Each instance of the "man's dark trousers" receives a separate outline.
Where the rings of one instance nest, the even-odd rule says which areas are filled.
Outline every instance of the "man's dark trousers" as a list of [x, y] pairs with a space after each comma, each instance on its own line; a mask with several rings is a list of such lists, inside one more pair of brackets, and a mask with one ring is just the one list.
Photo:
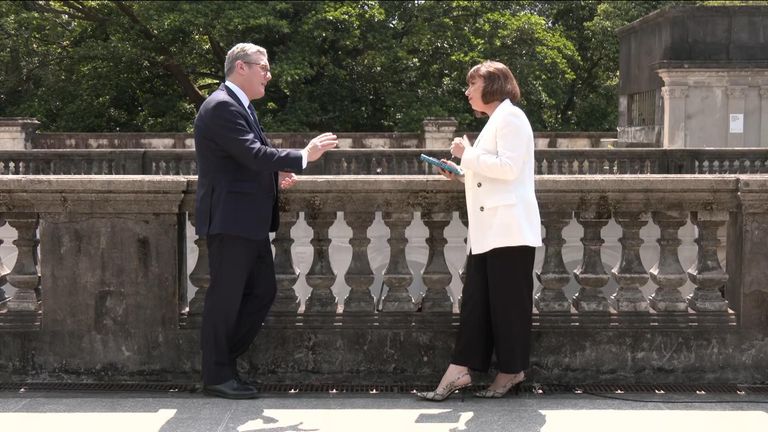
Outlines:
[[204, 385], [214, 385], [223, 383], [236, 378], [236, 358], [246, 352], [259, 331], [274, 300], [277, 288], [269, 239], [256, 240], [229, 234], [214, 234], [207, 237], [210, 273], [211, 278], [204, 305], [202, 327], [202, 363]]

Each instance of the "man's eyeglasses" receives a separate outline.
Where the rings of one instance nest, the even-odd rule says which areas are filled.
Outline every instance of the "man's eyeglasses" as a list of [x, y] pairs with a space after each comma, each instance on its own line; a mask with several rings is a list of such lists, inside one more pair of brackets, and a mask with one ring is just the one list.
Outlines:
[[255, 65], [257, 65], [265, 75], [271, 73], [271, 70], [269, 65], [267, 64], [255, 62], [243, 61], [243, 63]]

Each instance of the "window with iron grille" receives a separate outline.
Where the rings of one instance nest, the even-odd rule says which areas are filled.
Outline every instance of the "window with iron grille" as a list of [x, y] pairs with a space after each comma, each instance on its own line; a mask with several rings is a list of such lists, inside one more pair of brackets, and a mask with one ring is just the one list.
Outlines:
[[648, 91], [630, 94], [628, 100], [629, 126], [653, 126], [655, 123], [656, 90], [650, 90]]

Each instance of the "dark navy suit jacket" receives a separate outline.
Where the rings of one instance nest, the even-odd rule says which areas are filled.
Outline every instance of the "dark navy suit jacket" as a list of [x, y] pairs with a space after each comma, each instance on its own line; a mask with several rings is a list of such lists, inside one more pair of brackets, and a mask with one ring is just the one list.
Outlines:
[[214, 234], [230, 234], [257, 240], [267, 238], [270, 232], [276, 231], [279, 225], [278, 194], [278, 171], [302, 172], [302, 157], [300, 151], [276, 149], [270, 146], [258, 121], [253, 119], [234, 92], [223, 83], [201, 106], [195, 120], [194, 133], [198, 175], [195, 212], [196, 232], [199, 236]]

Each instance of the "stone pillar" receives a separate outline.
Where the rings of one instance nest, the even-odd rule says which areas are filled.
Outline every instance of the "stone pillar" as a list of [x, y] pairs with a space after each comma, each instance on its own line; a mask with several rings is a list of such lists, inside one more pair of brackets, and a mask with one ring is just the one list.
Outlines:
[[616, 212], [614, 216], [616, 221], [622, 228], [622, 236], [618, 241], [622, 245], [621, 260], [611, 272], [619, 287], [616, 293], [610, 298], [613, 300], [615, 309], [620, 312], [636, 312], [648, 310], [648, 303], [640, 288], [648, 282], [649, 276], [643, 265], [639, 252], [640, 246], [644, 243], [639, 234], [642, 227], [648, 223], [649, 217], [648, 212]]
[[760, 97], [761, 116], [760, 119], [761, 123], [760, 130], [760, 147], [768, 147], [768, 87], [761, 87], [759, 91]]
[[425, 119], [422, 123], [423, 133], [424, 148], [429, 149], [442, 149], [444, 150], [450, 147], [450, 143], [455, 133], [458, 123], [454, 118], [434, 118], [430, 117]]
[[[202, 322], [202, 315], [205, 297], [210, 283], [210, 274], [209, 261], [206, 237], [198, 237], [194, 242], [198, 249], [198, 253], [197, 260], [193, 269], [189, 275], [189, 279], [193, 286], [197, 288], [192, 299], [189, 301], [189, 305], [187, 313], [186, 326], [196, 327], [200, 327]], [[189, 220], [194, 228], [196, 225], [194, 213], [189, 213]]]
[[[461, 301], [463, 289], [463, 284], [467, 283], [466, 282], [466, 269], [468, 258], [466, 255], [464, 262], [458, 272], [459, 277], [462, 283], [462, 292], [460, 292], [456, 300], [456, 304], [459, 310], [461, 306]], [[468, 216], [466, 206], [462, 206], [458, 213], [459, 219], [464, 227], [468, 229]], [[464, 239], [465, 246], [467, 242], [467, 236]]]
[[384, 273], [384, 283], [389, 290], [382, 302], [382, 311], [416, 311], [416, 306], [408, 291], [413, 279], [412, 272], [408, 266], [405, 251], [408, 240], [405, 234], [405, 229], [412, 223], [413, 213], [409, 212], [382, 212], [382, 219], [390, 231], [388, 242], [390, 246], [390, 257], [388, 265]]
[[350, 287], [350, 291], [344, 303], [344, 313], [351, 312], [373, 312], [375, 308], [375, 299], [369, 290], [375, 279], [370, 264], [367, 249], [371, 241], [367, 233], [375, 218], [375, 212], [370, 211], [366, 212], [344, 212], [344, 219], [354, 233], [348, 242], [352, 247], [352, 258], [348, 269], [344, 277], [346, 283]]
[[277, 291], [272, 310], [276, 312], [288, 312], [293, 313], [297, 312], [299, 305], [299, 300], [294, 290], [294, 286], [299, 277], [300, 270], [294, 266], [291, 251], [291, 245], [295, 242], [291, 237], [291, 229], [297, 222], [299, 213], [294, 211], [280, 213], [280, 225], [272, 242], [275, 249], [274, 265], [277, 284]]
[[179, 289], [187, 289], [180, 282], [181, 259], [186, 255], [180, 251], [179, 209], [188, 180], [179, 178], [143, 176], [134, 178], [102, 176], [79, 179], [26, 177], [28, 188], [38, 196], [30, 201], [46, 212], [40, 212], [40, 237], [43, 326], [47, 339], [47, 357], [36, 359], [44, 370], [60, 367], [63, 361], [74, 370], [86, 371], [114, 367], [124, 370], [176, 370], [181, 361], [194, 364], [198, 350], [196, 346], [189, 347], [190, 356], [185, 356], [180, 349], [184, 337], [179, 337]]
[[562, 253], [562, 248], [566, 242], [562, 236], [562, 231], [570, 222], [573, 214], [569, 211], [556, 212], [542, 211], [541, 220], [546, 230], [546, 237], [542, 240], [545, 246], [544, 261], [540, 272], [536, 272], [536, 277], [542, 286], [534, 301], [536, 308], [540, 313], [553, 312], [569, 312], [571, 306], [563, 291], [563, 287], [567, 285], [572, 277], [565, 266]]
[[[0, 256], [0, 312], [6, 309], [6, 303], [9, 299], [6, 294], [2, 287], [7, 283], [6, 275], [10, 272], [4, 264]], [[0, 214], [0, 227], [4, 226], [6, 223], [5, 219]], [[0, 239], [0, 247], [4, 242], [4, 240]]]
[[738, 195], [742, 210], [729, 225], [727, 247], [726, 269], [729, 276], [726, 288], [726, 297], [730, 307], [737, 312], [741, 328], [747, 330], [756, 330], [768, 335], [768, 266], [765, 261], [768, 254], [768, 179], [752, 176], [745, 176], [740, 179]]
[[7, 305], [7, 313], [25, 315], [23, 321], [33, 324], [39, 323], [40, 304], [37, 293], [41, 280], [38, 265], [37, 250], [39, 243], [37, 236], [37, 231], [39, 220], [37, 213], [6, 213], [4, 216], [8, 224], [13, 228], [17, 230], [18, 236], [13, 242], [18, 252], [16, 262], [12, 270], [7, 276], [8, 284], [17, 290]]
[[331, 289], [336, 280], [336, 276], [331, 265], [329, 251], [331, 240], [328, 235], [329, 228], [336, 221], [336, 212], [328, 211], [310, 212], [305, 213], [307, 225], [313, 229], [313, 237], [310, 241], [313, 247], [313, 260], [306, 277], [306, 282], [312, 289], [305, 308], [305, 312], [336, 312], [336, 299]]
[[573, 306], [580, 312], [609, 312], [609, 307], [608, 299], [601, 293], [601, 288], [607, 284], [610, 278], [603, 265], [601, 255], [601, 247], [604, 242], [601, 236], [601, 230], [610, 221], [610, 214], [603, 211], [585, 211], [576, 213], [576, 220], [583, 226], [584, 234], [581, 240], [583, 247], [583, 256], [581, 264], [573, 273], [574, 277], [581, 287], [578, 292], [573, 298]]
[[448, 212], [443, 213], [421, 212], [422, 220], [430, 232], [426, 242], [429, 248], [428, 259], [422, 274], [422, 279], [426, 289], [422, 304], [422, 310], [429, 312], [452, 312], [453, 306], [447, 288], [451, 281], [452, 277], [445, 258], [444, 249], [447, 241], [444, 235], [445, 228], [451, 223], [452, 213]]
[[657, 241], [660, 247], [659, 260], [650, 271], [650, 278], [658, 287], [649, 300], [652, 308], [658, 312], [687, 312], [687, 305], [679, 289], [686, 283], [686, 275], [679, 260], [678, 249], [681, 243], [678, 233], [679, 229], [687, 223], [687, 213], [682, 211], [672, 211], [668, 212], [654, 211], [652, 215], [653, 222], [660, 227], [660, 237]]
[[728, 310], [728, 305], [721, 291], [728, 280], [728, 276], [721, 267], [717, 252], [720, 241], [717, 234], [719, 227], [723, 226], [728, 220], [728, 214], [724, 211], [699, 211], [692, 213], [692, 221], [698, 229], [698, 234], [695, 241], [698, 246], [697, 261], [687, 272], [689, 278], [696, 286], [693, 293], [687, 299], [689, 307], [698, 312], [723, 312]]
[[686, 125], [685, 121], [686, 113], [686, 99], [688, 91], [688, 86], [666, 86], [661, 89], [664, 100], [664, 133], [663, 148], [686, 148]]
[[32, 149], [32, 137], [40, 124], [35, 118], [0, 118], [0, 150], [27, 150]]
[[[742, 121], [746, 120], [745, 110], [746, 106], [746, 86], [729, 86], [727, 90], [728, 98], [728, 114], [740, 114], [742, 117]], [[733, 148], [744, 147], [744, 137], [746, 130], [746, 125], [742, 123], [742, 133], [728, 133], [727, 136], [728, 147]]]

